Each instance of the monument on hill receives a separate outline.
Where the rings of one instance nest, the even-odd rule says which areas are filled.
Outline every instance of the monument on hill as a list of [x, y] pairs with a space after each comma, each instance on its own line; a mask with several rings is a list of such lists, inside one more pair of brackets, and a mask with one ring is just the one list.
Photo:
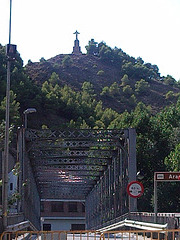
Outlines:
[[77, 31], [73, 33], [76, 34], [76, 40], [74, 41], [74, 45], [72, 54], [73, 54], [77, 55], [82, 54], [81, 49], [79, 45], [78, 34], [81, 34], [76, 30]]

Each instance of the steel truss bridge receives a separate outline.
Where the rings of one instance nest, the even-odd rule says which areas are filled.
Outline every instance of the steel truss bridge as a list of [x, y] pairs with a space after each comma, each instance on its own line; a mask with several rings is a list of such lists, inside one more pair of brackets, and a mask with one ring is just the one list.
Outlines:
[[19, 211], [23, 212], [25, 217], [38, 229], [40, 228], [40, 201], [49, 199], [74, 200], [85, 200], [86, 212], [86, 223], [87, 229], [95, 229], [102, 226], [107, 222], [119, 217], [129, 212], [135, 212], [137, 207], [136, 200], [128, 197], [126, 190], [128, 182], [136, 180], [136, 134], [135, 129], [128, 129], [116, 130], [118, 129], [94, 130], [89, 129], [85, 130], [70, 130], [70, 129], [54, 131], [50, 130], [35, 130], [21, 128], [18, 133], [17, 146], [17, 160], [20, 164], [19, 188], [22, 198], [19, 203]]

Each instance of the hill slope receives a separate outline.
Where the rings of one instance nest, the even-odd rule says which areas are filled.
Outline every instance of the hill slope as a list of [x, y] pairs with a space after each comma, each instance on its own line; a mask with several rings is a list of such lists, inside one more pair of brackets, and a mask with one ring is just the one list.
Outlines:
[[[102, 100], [105, 107], [110, 107], [120, 113], [126, 109], [129, 111], [133, 109], [136, 105], [129, 102], [129, 98], [134, 94], [136, 98], [136, 102], [142, 101], [147, 105], [151, 105], [153, 110], [157, 112], [158, 111], [167, 105], [171, 104], [172, 102], [176, 100], [175, 96], [168, 99], [166, 98], [166, 94], [170, 91], [176, 94], [179, 92], [179, 88], [169, 85], [165, 84], [162, 80], [154, 78], [148, 79], [149, 88], [145, 92], [141, 93], [137, 93], [135, 88], [135, 84], [142, 78], [140, 73], [139, 79], [136, 73], [136, 77], [130, 76], [128, 85], [133, 89], [131, 94], [124, 93], [123, 89], [124, 87], [121, 80], [123, 76], [126, 72], [122, 71], [122, 68], [108, 62], [104, 61], [100, 58], [96, 56], [88, 55], [69, 55], [71, 59], [71, 63], [67, 65], [63, 64], [63, 59], [68, 56], [60, 54], [50, 59], [35, 63], [29, 63], [26, 67], [26, 71], [29, 76], [35, 84], [41, 85], [50, 78], [52, 73], [54, 72], [58, 74], [60, 79], [60, 85], [68, 85], [73, 89], [79, 91], [81, 88], [84, 81], [89, 82], [93, 84], [96, 95], [98, 100]], [[110, 87], [115, 81], [119, 87], [119, 94], [108, 94], [100, 95], [104, 87]]]

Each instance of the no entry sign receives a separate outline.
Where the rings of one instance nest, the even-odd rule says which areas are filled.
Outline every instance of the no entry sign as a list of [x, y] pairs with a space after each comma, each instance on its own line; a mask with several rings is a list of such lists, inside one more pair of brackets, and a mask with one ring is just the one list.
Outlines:
[[144, 190], [144, 188], [142, 184], [143, 183], [141, 183], [137, 181], [133, 181], [129, 183], [127, 187], [127, 191], [129, 195], [130, 196], [134, 198], [138, 198], [139, 197], [143, 194]]

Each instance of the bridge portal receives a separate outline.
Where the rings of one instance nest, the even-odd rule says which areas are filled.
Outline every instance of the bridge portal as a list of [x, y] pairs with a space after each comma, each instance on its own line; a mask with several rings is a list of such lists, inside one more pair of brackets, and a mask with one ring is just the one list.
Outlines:
[[19, 205], [19, 209], [21, 209], [29, 220], [38, 226], [38, 221], [40, 214], [40, 200], [44, 199], [63, 200], [81, 200], [86, 202], [86, 229], [94, 229], [100, 227], [105, 223], [124, 214], [137, 210], [137, 206], [136, 199], [129, 198], [126, 189], [129, 182], [136, 180], [136, 136], [135, 129], [125, 129], [121, 130], [113, 129], [87, 129], [71, 130], [73, 129], [57, 130], [44, 130], [20, 129], [18, 136], [18, 158], [21, 168], [19, 181], [20, 191], [23, 197]]

